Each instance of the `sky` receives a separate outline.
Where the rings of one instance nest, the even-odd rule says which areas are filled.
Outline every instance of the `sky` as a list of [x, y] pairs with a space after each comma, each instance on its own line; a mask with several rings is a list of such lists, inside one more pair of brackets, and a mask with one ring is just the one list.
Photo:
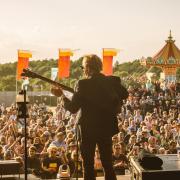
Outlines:
[[78, 49], [72, 59], [76, 59], [85, 54], [95, 53], [102, 57], [102, 48], [115, 48], [120, 49], [118, 56], [114, 58], [120, 62], [131, 61], [138, 58], [152, 56], [158, 52], [163, 47], [171, 29], [172, 31], [172, 35], [176, 41], [176, 45], [180, 48], [180, 13], [179, 9], [180, 5], [180, 0], [0, 0], [0, 63], [4, 63], [17, 61], [17, 49], [31, 50], [33, 54], [32, 60], [43, 59], [58, 58], [58, 48], [65, 48]]

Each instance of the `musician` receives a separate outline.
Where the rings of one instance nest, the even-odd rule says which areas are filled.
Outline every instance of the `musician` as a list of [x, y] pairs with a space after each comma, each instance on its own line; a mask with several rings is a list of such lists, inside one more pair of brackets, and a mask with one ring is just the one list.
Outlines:
[[74, 94], [71, 100], [64, 96], [61, 89], [57, 87], [52, 87], [52, 93], [58, 96], [63, 96], [64, 108], [68, 110], [72, 113], [75, 113], [79, 110], [81, 110], [81, 115], [79, 121], [80, 126], [81, 130], [81, 152], [83, 160], [84, 172], [84, 180], [95, 180], [94, 169], [94, 157], [96, 145], [97, 143], [102, 163], [105, 173], [105, 180], [116, 180], [115, 174], [113, 170], [112, 161], [112, 136], [118, 133], [117, 109], [120, 102], [128, 97], [128, 93], [126, 89], [120, 84], [120, 78], [112, 76], [106, 76], [100, 73], [102, 69], [102, 63], [100, 58], [96, 55], [88, 55], [83, 57], [82, 67], [86, 78], [78, 81], [76, 89]]

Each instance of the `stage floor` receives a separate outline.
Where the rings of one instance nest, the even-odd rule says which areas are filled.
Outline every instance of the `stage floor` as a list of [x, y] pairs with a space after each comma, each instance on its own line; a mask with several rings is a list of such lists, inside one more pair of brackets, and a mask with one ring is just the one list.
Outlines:
[[[118, 177], [117, 175], [117, 180], [131, 180], [130, 175], [119, 175]], [[18, 180], [19, 178], [18, 176], [10, 176], [12, 177], [8, 176], [4, 176], [3, 175], [2, 180]], [[36, 178], [32, 175], [28, 175], [28, 180], [41, 180], [38, 178]], [[104, 177], [97, 177], [96, 180], [104, 180]], [[20, 180], [24, 180], [24, 176], [22, 175], [20, 175], [20, 176]], [[78, 180], [83, 180], [83, 178], [78, 178]], [[75, 180], [75, 178], [74, 178], [70, 180]]]
[[[117, 175], [117, 180], [131, 180], [130, 175], [119, 175], [118, 177]], [[96, 180], [104, 180], [104, 177], [97, 177]], [[83, 178], [78, 179], [81, 180], [83, 180]], [[76, 179], [71, 179], [74, 180]]]

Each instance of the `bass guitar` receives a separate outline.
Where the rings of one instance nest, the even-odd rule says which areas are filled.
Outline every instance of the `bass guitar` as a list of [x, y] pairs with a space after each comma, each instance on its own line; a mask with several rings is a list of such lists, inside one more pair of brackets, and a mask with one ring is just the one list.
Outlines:
[[31, 78], [37, 78], [46, 82], [55, 86], [57, 86], [66, 91], [71, 92], [69, 93], [74, 93], [74, 89], [62, 84], [57, 82], [45, 77], [40, 75], [36, 73], [31, 71], [32, 70], [27, 69], [23, 69], [23, 71], [21, 75], [22, 76], [28, 77]]

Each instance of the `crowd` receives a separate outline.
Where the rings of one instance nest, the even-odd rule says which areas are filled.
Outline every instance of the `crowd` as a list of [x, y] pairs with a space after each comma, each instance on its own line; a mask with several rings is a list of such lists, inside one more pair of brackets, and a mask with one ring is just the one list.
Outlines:
[[[158, 81], [152, 82], [147, 80], [141, 87], [136, 88], [132, 86], [128, 87], [129, 96], [127, 100], [124, 100], [121, 108], [121, 112], [118, 115], [118, 121], [119, 133], [112, 137], [113, 142], [112, 151], [113, 163], [116, 174], [124, 174], [125, 170], [129, 168], [129, 160], [130, 156], [137, 156], [142, 148], [154, 154], [176, 154], [178, 149], [180, 146], [180, 91], [174, 82]], [[78, 114], [71, 114], [64, 110], [63, 106], [59, 102], [54, 112], [43, 103], [41, 104], [29, 104], [28, 107], [29, 116], [27, 119], [27, 132], [28, 160], [27, 159], [28, 172], [42, 178], [54, 178], [58, 175], [63, 176], [69, 175], [73, 177], [77, 176], [82, 177], [83, 168], [82, 167], [82, 159], [80, 153], [77, 153], [78, 145], [76, 141], [76, 122], [78, 118]], [[10, 107], [7, 108], [4, 103], [0, 107], [0, 160], [6, 160], [15, 159], [21, 163], [22, 163], [22, 171], [23, 173], [24, 153], [24, 125], [21, 119], [17, 118], [17, 110], [14, 104]], [[97, 176], [103, 175], [103, 171], [98, 148], [96, 148], [94, 160], [94, 165]]]

